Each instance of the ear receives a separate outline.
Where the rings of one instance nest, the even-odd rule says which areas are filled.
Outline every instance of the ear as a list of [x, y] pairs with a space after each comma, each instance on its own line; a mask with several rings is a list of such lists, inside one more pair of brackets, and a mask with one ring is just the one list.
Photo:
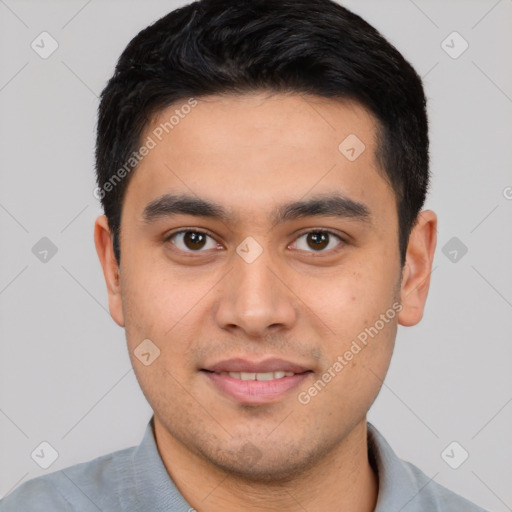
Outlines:
[[406, 254], [406, 259], [402, 273], [401, 290], [401, 301], [403, 308], [398, 316], [398, 321], [401, 325], [408, 326], [416, 325], [421, 320], [428, 293], [433, 260], [437, 239], [437, 215], [432, 211], [426, 210], [419, 213], [416, 223], [410, 236]]
[[102, 215], [96, 219], [94, 231], [94, 239], [97, 253], [102, 267], [107, 289], [110, 313], [115, 322], [122, 327], [124, 326], [124, 316], [122, 306], [120, 280], [119, 274], [120, 270], [115, 257], [111, 233], [106, 215]]

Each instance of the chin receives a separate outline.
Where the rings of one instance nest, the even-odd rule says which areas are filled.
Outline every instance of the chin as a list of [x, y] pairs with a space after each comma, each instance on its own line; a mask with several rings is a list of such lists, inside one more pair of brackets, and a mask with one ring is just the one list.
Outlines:
[[269, 444], [264, 447], [259, 447], [249, 441], [245, 441], [236, 449], [230, 448], [214, 453], [203, 453], [203, 457], [223, 471], [239, 480], [244, 480], [249, 483], [276, 484], [282, 484], [295, 479], [306, 472], [315, 460], [322, 458], [322, 454], [311, 452], [307, 453], [292, 446], [286, 448], [282, 445], [278, 448]]

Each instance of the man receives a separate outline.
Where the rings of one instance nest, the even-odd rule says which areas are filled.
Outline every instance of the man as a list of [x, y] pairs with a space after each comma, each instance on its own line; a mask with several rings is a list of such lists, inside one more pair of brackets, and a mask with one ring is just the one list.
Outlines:
[[366, 22], [330, 0], [203, 0], [176, 10], [135, 36], [123, 53], [100, 101], [96, 154], [98, 193], [106, 213], [95, 224], [95, 243], [106, 281], [111, 315], [125, 329], [130, 356], [139, 383], [154, 412], [141, 445], [26, 482], [0, 503], [1, 511], [274, 511], [477, 511], [481, 509], [434, 482], [413, 465], [400, 461], [366, 416], [379, 391], [390, 361], [398, 325], [411, 326], [421, 321], [436, 242], [436, 215], [422, 209], [428, 185], [428, 141], [425, 99], [420, 78], [402, 56]]

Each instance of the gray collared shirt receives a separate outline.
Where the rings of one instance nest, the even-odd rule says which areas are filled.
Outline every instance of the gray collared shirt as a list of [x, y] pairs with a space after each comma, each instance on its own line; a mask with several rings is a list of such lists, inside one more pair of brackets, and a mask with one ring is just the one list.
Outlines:
[[[53, 473], [35, 478], [21, 485], [0, 502], [0, 512], [141, 512], [190, 512], [194, 510], [181, 495], [166, 470], [157, 448], [154, 436], [152, 417], [140, 445], [102, 456], [91, 461], [75, 465]], [[373, 425], [368, 422], [368, 443], [369, 455], [378, 471], [379, 487], [378, 500], [375, 512], [486, 512], [480, 508], [438, 484], [413, 465], [399, 459], [386, 441]]]

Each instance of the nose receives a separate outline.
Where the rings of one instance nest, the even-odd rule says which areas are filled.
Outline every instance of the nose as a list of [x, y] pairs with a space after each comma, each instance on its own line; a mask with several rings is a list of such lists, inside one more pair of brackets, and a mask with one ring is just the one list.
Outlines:
[[288, 287], [278, 271], [264, 252], [261, 256], [254, 261], [249, 263], [237, 255], [234, 256], [234, 266], [226, 277], [215, 313], [216, 321], [220, 328], [234, 332], [240, 330], [250, 337], [261, 337], [272, 332], [290, 329], [296, 321], [297, 311], [293, 301], [294, 297], [293, 293]]

